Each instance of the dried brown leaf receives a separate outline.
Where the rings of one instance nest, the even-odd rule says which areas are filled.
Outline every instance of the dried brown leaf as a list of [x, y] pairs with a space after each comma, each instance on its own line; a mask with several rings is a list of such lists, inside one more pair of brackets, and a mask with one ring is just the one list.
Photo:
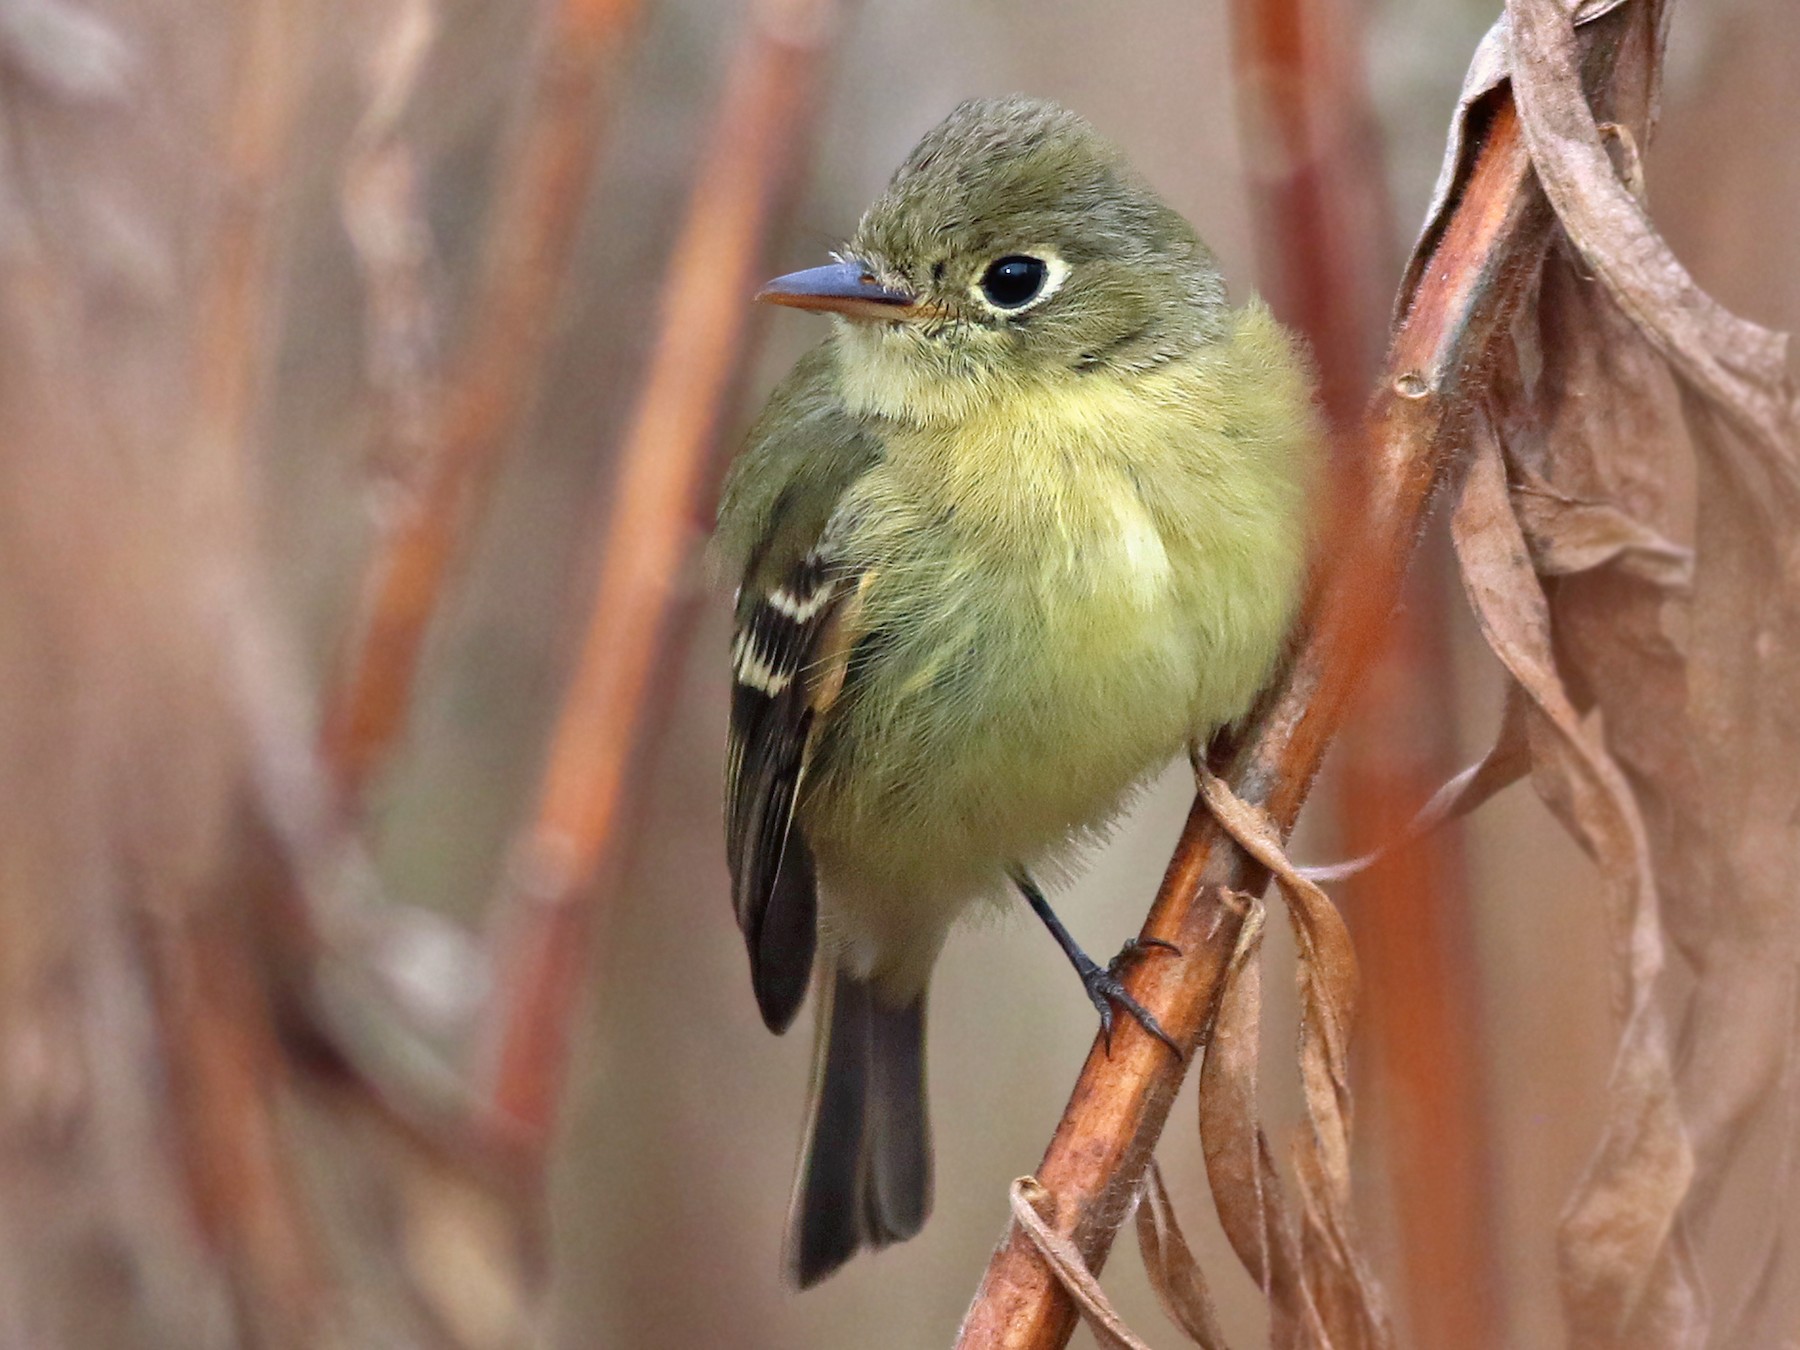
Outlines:
[[1356, 877], [1390, 856], [1445, 825], [1465, 817], [1529, 772], [1530, 756], [1522, 698], [1515, 687], [1509, 686], [1504, 697], [1500, 724], [1493, 744], [1483, 758], [1463, 769], [1444, 784], [1394, 838], [1370, 853], [1338, 863], [1297, 868], [1299, 875], [1314, 883], [1327, 884]]
[[[1692, 453], [1674, 377], [1600, 288], [1560, 252], [1543, 269], [1533, 331], [1521, 332], [1538, 377], [1505, 395], [1504, 447], [1513, 476], [1523, 484], [1545, 483], [1567, 499], [1603, 503], [1648, 541], [1692, 528], [1686, 516]], [[1700, 783], [1687, 716], [1692, 570], [1636, 565], [1623, 553], [1585, 571], [1563, 571], [1549, 591], [1558, 666], [1579, 707], [1599, 706], [1607, 747], [1630, 778], [1646, 827], [1670, 933], [1691, 957], [1705, 929], [1687, 930], [1666, 901], [1700, 881], [1688, 872], [1705, 853]], [[1529, 488], [1514, 488], [1513, 505], [1527, 534], [1540, 575], [1588, 550], [1549, 537], [1580, 524], [1566, 513], [1532, 513]], [[1674, 544], [1654, 546], [1672, 562]]]
[[1380, 1293], [1358, 1250], [1351, 1201], [1350, 1139], [1352, 1114], [1348, 1073], [1348, 1047], [1358, 995], [1355, 953], [1341, 915], [1322, 890], [1291, 864], [1267, 815], [1241, 799], [1202, 763], [1195, 763], [1200, 794], [1215, 817], [1248, 854], [1268, 868], [1284, 898], [1298, 949], [1297, 971], [1301, 1007], [1300, 1070], [1309, 1128], [1295, 1140], [1293, 1152], [1303, 1200], [1300, 1253], [1302, 1274], [1332, 1346], [1387, 1346], [1393, 1341]]
[[[1488, 31], [1471, 59], [1452, 119], [1444, 156], [1423, 225], [1398, 291], [1396, 313], [1405, 313], [1417, 288], [1432, 245], [1445, 225], [1473, 166], [1483, 127], [1488, 96], [1507, 82], [1510, 57], [1510, 38], [1507, 20], [1503, 17]], [[1579, 26], [1601, 18], [1631, 0], [1581, 0], [1573, 6], [1574, 22]]]
[[1180, 1227], [1156, 1161], [1153, 1157], [1146, 1170], [1136, 1214], [1136, 1228], [1145, 1268], [1154, 1291], [1167, 1317], [1205, 1350], [1227, 1350], [1227, 1343], [1217, 1321], [1216, 1308], [1203, 1270], [1193, 1254]]
[[1133, 1334], [1116, 1312], [1074, 1242], [1056, 1231], [1046, 1220], [1039, 1206], [1054, 1205], [1054, 1196], [1032, 1176], [1015, 1179], [1008, 1194], [1015, 1221], [1028, 1234], [1077, 1305], [1098, 1342], [1107, 1350], [1150, 1350], [1149, 1346]]
[[1325, 1332], [1302, 1279], [1298, 1243], [1271, 1149], [1261, 1126], [1258, 1100], [1261, 1019], [1260, 954], [1265, 910], [1253, 896], [1240, 896], [1247, 909], [1219, 1010], [1207, 1043], [1198, 1089], [1199, 1130], [1209, 1183], [1223, 1231], [1239, 1259], [1266, 1298], [1271, 1316], [1271, 1345], [1278, 1348], [1325, 1341]]
[[[1689, 398], [1686, 406], [1699, 449], [1697, 562], [1691, 623], [1688, 714], [1701, 794], [1698, 810], [1709, 846], [1690, 869], [1691, 883], [1677, 902], [1684, 929], [1696, 932], [1697, 986], [1684, 1039], [1683, 1086], [1702, 1169], [1690, 1209], [1697, 1222], [1705, 1218], [1750, 1126], [1768, 1105], [1777, 1109], [1782, 1153], [1757, 1189], [1769, 1201], [1759, 1216], [1759, 1243], [1774, 1261], [1797, 1181], [1791, 1144], [1800, 1123], [1795, 1095], [1795, 1018], [1800, 996], [1800, 938], [1796, 925], [1793, 865], [1800, 852], [1800, 723], [1791, 692], [1800, 685], [1800, 502], [1788, 495], [1772, 501], [1742, 476], [1746, 449], [1738, 429], [1710, 406]], [[1787, 1279], [1747, 1284], [1743, 1301], [1728, 1300], [1721, 1330], [1737, 1344], [1759, 1344], [1792, 1327], [1793, 1264], [1788, 1257]], [[1762, 1309], [1769, 1295], [1785, 1290], [1789, 1303], [1785, 1319]]]
[[1688, 1345], [1703, 1332], [1704, 1311], [1676, 1231], [1676, 1218], [1694, 1166], [1676, 1100], [1668, 1034], [1655, 992], [1664, 957], [1649, 850], [1636, 802], [1622, 773], [1578, 712], [1556, 669], [1548, 607], [1512, 506], [1498, 440], [1484, 428], [1453, 516], [1452, 532], [1467, 591], [1485, 639], [1530, 701], [1535, 785], [1552, 811], [1601, 868], [1614, 950], [1613, 1000], [1623, 1027], [1609, 1087], [1609, 1118], [1599, 1147], [1564, 1218], [1559, 1255], [1573, 1345], [1579, 1347]]
[[1779, 456], [1788, 456], [1800, 416], [1786, 369], [1786, 337], [1733, 315], [1698, 286], [1651, 223], [1645, 206], [1618, 177], [1581, 83], [1574, 26], [1564, 0], [1506, 0], [1511, 29], [1511, 73], [1516, 104], [1537, 177], [1570, 240], [1646, 338], [1743, 433]]
[[1676, 544], [1611, 502], [1576, 499], [1526, 469], [1514, 468], [1519, 481], [1512, 488], [1513, 507], [1526, 538], [1536, 572], [1542, 577], [1572, 576], [1610, 566], [1622, 574], [1672, 592], [1685, 593], [1692, 583], [1693, 551]]
[[[1551, 0], [1512, 0], [1518, 100], [1537, 171], [1591, 283], [1560, 259], [1545, 272], [1537, 318], [1542, 372], [1529, 414], [1507, 430], [1507, 450], [1520, 476], [1537, 468], [1561, 495], [1611, 502], [1634, 522], [1663, 532], [1691, 491], [1698, 500], [1691, 592], [1619, 557], [1551, 592], [1562, 674], [1601, 706], [1606, 746], [1630, 775], [1656, 863], [1664, 919], [1697, 977], [1680, 1032], [1679, 1086], [1695, 1167], [1679, 1219], [1700, 1232], [1754, 1124], [1776, 1111], [1784, 1141], [1800, 1126], [1793, 1033], [1800, 981], [1790, 864], [1800, 849], [1800, 725], [1783, 694], [1800, 676], [1800, 420], [1786, 366], [1786, 338], [1734, 317], [1698, 288], [1647, 219], [1640, 186], [1612, 170], [1594, 106], [1576, 88], [1571, 29]], [[1769, 1200], [1751, 1220], [1754, 1261], [1724, 1300], [1720, 1344], [1765, 1344], [1792, 1324], [1773, 1303], [1790, 1279], [1776, 1278], [1795, 1173], [1792, 1143], [1782, 1146], [1757, 1191]], [[1648, 134], [1648, 99], [1612, 111], [1633, 147]], [[1643, 4], [1634, 18], [1659, 46], [1661, 6]], [[1565, 546], [1579, 530], [1567, 516], [1549, 528]], [[1553, 570], [1553, 560], [1538, 548], [1539, 571]]]

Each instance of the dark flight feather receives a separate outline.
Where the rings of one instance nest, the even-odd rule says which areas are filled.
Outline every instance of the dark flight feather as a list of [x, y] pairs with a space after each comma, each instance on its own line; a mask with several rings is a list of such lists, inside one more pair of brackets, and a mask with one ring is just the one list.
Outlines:
[[733, 659], [734, 682], [727, 761], [726, 832], [735, 911], [749, 951], [754, 992], [765, 1023], [776, 1032], [786, 1030], [804, 999], [816, 948], [816, 883], [811, 853], [793, 819], [816, 712], [842, 686], [844, 653], [835, 650], [833, 619], [853, 585], [820, 548], [813, 550], [773, 590], [740, 595]]

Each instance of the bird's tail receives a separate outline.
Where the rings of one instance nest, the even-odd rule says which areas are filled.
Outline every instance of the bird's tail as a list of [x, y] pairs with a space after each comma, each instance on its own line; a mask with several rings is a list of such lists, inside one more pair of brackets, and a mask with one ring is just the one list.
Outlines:
[[809, 1118], [788, 1220], [785, 1259], [790, 1280], [801, 1289], [818, 1283], [864, 1246], [879, 1247], [914, 1236], [930, 1213], [932, 1184], [924, 1070], [924, 996], [899, 1009], [885, 1003], [869, 984], [840, 971], [821, 980]]

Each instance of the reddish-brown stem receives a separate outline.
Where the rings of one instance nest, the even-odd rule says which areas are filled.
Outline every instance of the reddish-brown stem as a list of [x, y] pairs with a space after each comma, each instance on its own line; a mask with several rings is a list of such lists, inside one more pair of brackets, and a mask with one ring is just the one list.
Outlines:
[[[1489, 1130], [1484, 1112], [1483, 1045], [1473, 927], [1462, 854], [1453, 835], [1440, 831], [1395, 852], [1349, 883], [1346, 906], [1362, 973], [1365, 1048], [1381, 1119], [1400, 1242], [1406, 1307], [1413, 1339], [1418, 1345], [1497, 1346], [1504, 1340], [1490, 1177]], [[1409, 604], [1401, 610], [1340, 743], [1335, 806], [1345, 853], [1359, 857], [1394, 841], [1411, 822], [1412, 812], [1453, 769], [1449, 732], [1455, 710], [1444, 671], [1450, 657], [1440, 617], [1449, 605], [1442, 577], [1417, 577]]]
[[271, 232], [267, 217], [297, 103], [312, 10], [306, 0], [264, 0], [248, 8], [243, 24], [244, 48], [223, 142], [225, 186], [211, 243], [210, 264], [197, 298], [193, 378], [192, 450], [219, 493], [239, 495], [232, 505], [243, 506], [244, 470], [257, 382], [261, 374]]
[[[1258, 718], [1227, 776], [1238, 795], [1263, 807], [1284, 834], [1290, 828], [1384, 630], [1434, 486], [1451, 454], [1470, 389], [1521, 282], [1548, 238], [1549, 215], [1533, 179], [1509, 99], [1499, 95], [1476, 161], [1397, 332], [1365, 424], [1369, 464], [1362, 541], [1328, 581], [1296, 658]], [[1072, 1236], [1092, 1267], [1103, 1263], [1188, 1063], [1130, 1025], [1114, 1036], [1111, 1055], [1096, 1041], [1036, 1175], [1050, 1195], [1049, 1218], [1058, 1231]], [[1186, 1045], [1196, 1045], [1216, 1012], [1223, 974], [1237, 939], [1242, 913], [1221, 901], [1221, 888], [1257, 889], [1265, 879], [1198, 806], [1190, 817], [1142, 933], [1180, 945], [1182, 958], [1139, 965], [1130, 978], [1133, 993]], [[994, 1254], [960, 1332], [959, 1346], [1045, 1350], [1065, 1343], [1074, 1325], [1074, 1306], [1028, 1238], [1014, 1226]]]
[[544, 33], [522, 138], [508, 153], [509, 170], [498, 195], [469, 331], [445, 382], [450, 404], [418, 490], [400, 498], [384, 528], [364, 584], [354, 641], [344, 670], [326, 705], [323, 752], [346, 799], [355, 798], [404, 729], [423, 641], [455, 558], [526, 410], [552, 329], [554, 310], [585, 203], [600, 131], [600, 112], [639, 0], [560, 0]]
[[1380, 169], [1379, 132], [1357, 57], [1361, 49], [1353, 15], [1341, 0], [1234, 0], [1232, 9], [1233, 67], [1247, 178], [1255, 213], [1259, 285], [1275, 313], [1307, 336], [1317, 357], [1322, 399], [1336, 429], [1359, 427], [1387, 316], [1386, 295], [1394, 272], [1392, 211]]
[[[324, 1315], [325, 1266], [311, 1216], [287, 1165], [278, 1108], [286, 1071], [246, 927], [225, 896], [210, 888], [203, 893], [144, 896], [145, 953], [170, 1092], [170, 1114], [195, 1216], [230, 1273], [250, 1335], [301, 1337]], [[227, 187], [196, 309], [190, 453], [202, 486], [193, 497], [195, 549], [213, 549], [212, 564], [229, 576], [249, 550], [245, 533], [252, 505], [246, 477], [257, 380], [261, 376], [271, 243], [270, 211], [297, 107], [315, 11], [306, 0], [264, 0], [248, 10], [224, 148]]]
[[[1369, 1052], [1386, 1131], [1410, 1326], [1420, 1345], [1494, 1345], [1501, 1333], [1482, 1099], [1479, 1014], [1471, 918], [1460, 851], [1451, 836], [1437, 831], [1349, 882], [1347, 907], [1359, 949]], [[1340, 504], [1362, 501], [1362, 396], [1375, 372], [1395, 249], [1391, 213], [1354, 15], [1341, 0], [1234, 0], [1233, 52], [1263, 287], [1277, 316], [1304, 334], [1315, 357], [1335, 447]], [[1411, 602], [1400, 608], [1338, 746], [1333, 806], [1348, 856], [1370, 854], [1398, 836], [1412, 812], [1454, 769], [1454, 703], [1446, 666], [1447, 587], [1436, 573], [1413, 578]]]
[[656, 703], [656, 674], [667, 667], [672, 614], [697, 542], [696, 503], [707, 481], [714, 439], [740, 367], [760, 265], [810, 122], [813, 87], [833, 13], [823, 0], [763, 0], [735, 59], [669, 268], [655, 345], [637, 410], [620, 452], [586, 637], [553, 735], [535, 814], [519, 842], [499, 917], [502, 948], [492, 1100], [518, 1145], [535, 1156], [550, 1134], [567, 1076], [569, 1041], [587, 971], [592, 892], [598, 871], [615, 851], [632, 786], [631, 771]]
[[275, 1105], [286, 1073], [244, 931], [234, 915], [219, 912], [219, 895], [192, 901], [206, 911], [177, 919], [156, 915], [145, 921], [147, 954], [159, 1030], [168, 1066], [169, 1110], [197, 1224], [232, 1275], [249, 1334], [299, 1342], [325, 1313], [325, 1272], [312, 1224], [299, 1196]]

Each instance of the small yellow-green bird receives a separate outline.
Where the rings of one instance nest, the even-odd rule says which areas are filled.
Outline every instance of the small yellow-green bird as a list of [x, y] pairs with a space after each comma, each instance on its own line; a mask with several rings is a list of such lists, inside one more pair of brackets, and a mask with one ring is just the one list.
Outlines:
[[1321, 444], [1306, 360], [1261, 305], [1230, 309], [1218, 266], [1194, 232], [1083, 119], [1044, 101], [1015, 97], [964, 103], [915, 147], [834, 263], [771, 281], [759, 299], [832, 315], [832, 333], [776, 389], [732, 469], [719, 513], [715, 555], [739, 575], [726, 796], [728, 860], [756, 998], [768, 1027], [785, 1031], [822, 963], [813, 1098], [787, 1235], [787, 1273], [802, 1288], [827, 1276], [863, 1245], [878, 1247], [917, 1233], [932, 1203], [923, 1044], [927, 980], [951, 925], [972, 904], [1019, 889], [1073, 961], [1109, 1032], [1115, 1003], [1160, 1037], [1163, 1029], [1061, 926], [1031, 875], [1068, 859], [1171, 757], [1243, 716], [1279, 661], [1307, 570], [1308, 490]]

